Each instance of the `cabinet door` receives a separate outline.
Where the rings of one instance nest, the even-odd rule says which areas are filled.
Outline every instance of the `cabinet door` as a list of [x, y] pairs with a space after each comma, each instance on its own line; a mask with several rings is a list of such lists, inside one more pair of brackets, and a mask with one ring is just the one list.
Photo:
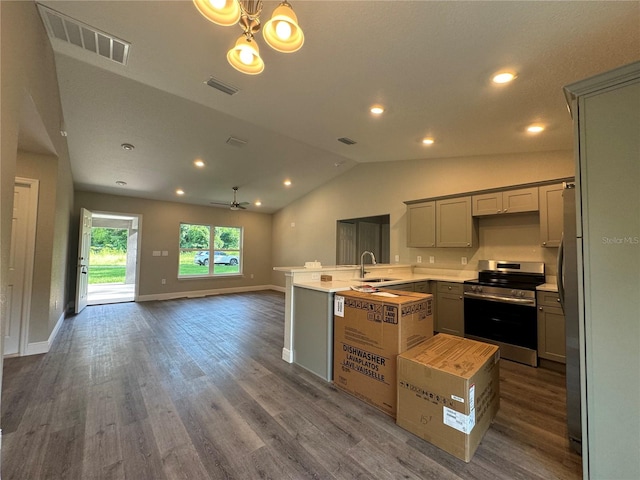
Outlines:
[[559, 247], [563, 230], [563, 203], [562, 196], [563, 188], [562, 184], [556, 184], [539, 187], [540, 209], [540, 239], [542, 247]]
[[533, 211], [538, 211], [539, 205], [539, 193], [537, 187], [504, 191], [502, 194], [502, 203], [503, 213], [517, 213]]
[[493, 215], [502, 213], [503, 205], [503, 201], [502, 192], [491, 193], [472, 196], [472, 216], [480, 216]]
[[437, 332], [460, 336], [464, 336], [464, 321], [463, 290], [463, 285], [459, 283], [437, 282], [437, 294], [435, 324], [435, 329]]
[[562, 363], [566, 363], [566, 358], [565, 351], [566, 347], [565, 330], [565, 319], [562, 309], [558, 307], [544, 306], [538, 306], [538, 357]]
[[435, 201], [427, 202], [409, 205], [407, 207], [407, 247], [435, 247]]
[[473, 246], [474, 233], [471, 203], [471, 196], [466, 196], [436, 201], [436, 247], [469, 247]]

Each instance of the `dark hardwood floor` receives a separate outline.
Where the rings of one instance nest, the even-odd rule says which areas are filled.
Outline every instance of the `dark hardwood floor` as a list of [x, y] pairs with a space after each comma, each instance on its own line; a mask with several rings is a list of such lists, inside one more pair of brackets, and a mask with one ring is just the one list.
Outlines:
[[563, 374], [501, 360], [501, 410], [471, 462], [467, 464], [397, 427], [392, 419], [344, 393], [301, 368], [281, 361], [284, 321], [284, 295], [276, 292], [259, 292], [180, 300], [93, 306], [66, 320], [49, 354], [5, 360], [2, 399], [2, 476], [3, 480], [76, 479], [187, 480], [210, 479], [540, 479], [581, 479], [580, 457], [569, 451], [565, 425]]

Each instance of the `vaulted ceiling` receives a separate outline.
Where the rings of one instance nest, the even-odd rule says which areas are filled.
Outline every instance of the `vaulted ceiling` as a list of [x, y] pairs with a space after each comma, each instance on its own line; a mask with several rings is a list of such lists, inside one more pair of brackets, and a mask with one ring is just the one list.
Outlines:
[[[640, 59], [640, 2], [580, 1], [541, 2], [537, 1], [291, 1], [306, 38], [301, 51], [286, 55], [268, 48], [260, 34], [256, 35], [266, 66], [262, 74], [250, 77], [235, 70], [226, 62], [226, 53], [241, 33], [239, 26], [221, 27], [205, 20], [190, 1], [42, 1], [43, 5], [132, 44], [126, 66], [53, 38], [64, 115], [61, 127], [66, 129], [74, 179], [78, 189], [205, 205], [232, 200], [232, 186], [239, 186], [238, 201], [262, 201], [262, 207], [250, 206], [252, 210], [273, 212], [360, 163], [572, 149], [572, 127], [562, 89], [564, 85]], [[517, 79], [505, 86], [491, 83], [492, 73], [506, 69], [517, 72]], [[239, 90], [230, 96], [205, 84], [212, 77]], [[524, 129], [533, 122], [545, 125], [544, 132], [533, 136]], [[262, 16], [264, 22], [278, 3], [266, 0]], [[368, 112], [372, 104], [382, 104], [386, 111], [378, 117]], [[425, 135], [434, 138], [433, 146], [421, 144]], [[337, 141], [342, 136], [356, 141], [352, 146]], [[193, 166], [195, 159], [204, 160], [204, 169]], [[136, 146], [132, 151], [121, 148], [124, 142]], [[229, 136], [243, 142], [228, 143]], [[176, 188], [186, 193], [177, 197]]]

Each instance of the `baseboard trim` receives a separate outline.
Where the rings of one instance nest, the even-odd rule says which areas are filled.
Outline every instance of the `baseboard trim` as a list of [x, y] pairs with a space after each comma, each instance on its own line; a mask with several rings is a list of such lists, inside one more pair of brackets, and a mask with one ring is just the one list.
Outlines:
[[47, 353], [50, 349], [63, 323], [65, 316], [64, 311], [59, 318], [47, 341], [36, 342], [28, 343], [24, 356], [30, 355], [34, 355]]
[[285, 362], [292, 363], [293, 363], [293, 353], [292, 351], [288, 349], [283, 347], [282, 352], [282, 358]]
[[185, 298], [199, 298], [209, 296], [233, 293], [240, 293], [256, 291], [275, 290], [284, 293], [284, 288], [273, 285], [263, 285], [259, 286], [238, 287], [193, 291], [181, 292], [172, 292], [160, 294], [138, 295], [136, 301], [141, 302], [147, 301], [170, 300]]

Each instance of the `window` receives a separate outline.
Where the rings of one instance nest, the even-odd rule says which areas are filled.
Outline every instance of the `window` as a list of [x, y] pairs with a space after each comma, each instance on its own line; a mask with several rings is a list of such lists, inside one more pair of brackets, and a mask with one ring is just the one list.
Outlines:
[[236, 275], [241, 273], [242, 243], [242, 227], [227, 227], [181, 223], [180, 228], [180, 237], [179, 241], [180, 247], [179, 270], [178, 277]]

